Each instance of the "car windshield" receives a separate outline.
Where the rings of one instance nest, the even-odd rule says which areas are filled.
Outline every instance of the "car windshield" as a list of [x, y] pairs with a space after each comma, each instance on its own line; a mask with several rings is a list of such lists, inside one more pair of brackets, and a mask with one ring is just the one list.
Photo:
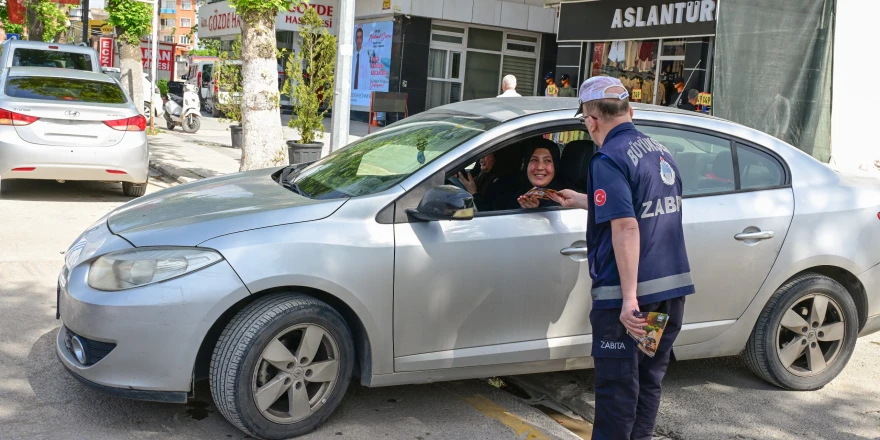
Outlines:
[[362, 139], [318, 161], [304, 169], [294, 180], [295, 185], [306, 195], [315, 199], [347, 198], [373, 194], [383, 191], [401, 182], [452, 149], [500, 124], [500, 122], [464, 113], [435, 111], [410, 117], [375, 134]]
[[127, 99], [122, 89], [116, 83], [67, 78], [35, 76], [27, 77], [8, 77], [4, 93], [10, 97], [56, 101], [87, 102], [105, 104], [126, 104]]
[[19, 48], [14, 50], [12, 64], [12, 66], [43, 67], [64, 68], [69, 69], [90, 71], [93, 70], [91, 55], [80, 53], [76, 53], [53, 50], [33, 49]]

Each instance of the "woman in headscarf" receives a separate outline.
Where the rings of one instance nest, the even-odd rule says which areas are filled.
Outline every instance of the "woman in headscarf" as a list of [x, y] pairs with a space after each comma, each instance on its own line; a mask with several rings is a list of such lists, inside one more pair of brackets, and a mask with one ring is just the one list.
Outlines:
[[478, 212], [494, 211], [508, 209], [509, 201], [518, 194], [519, 184], [517, 173], [520, 164], [518, 155], [519, 149], [514, 146], [510, 146], [496, 152], [487, 154], [479, 160], [481, 173], [475, 177], [466, 172], [459, 172], [458, 177], [469, 193], [473, 195]]
[[[560, 206], [556, 202], [547, 198], [541, 197], [533, 192], [541, 193], [546, 190], [560, 191], [565, 188], [558, 176], [557, 170], [560, 165], [560, 148], [555, 142], [538, 136], [524, 142], [523, 157], [523, 169], [526, 182], [516, 201], [519, 206], [524, 209], [552, 206]], [[531, 191], [533, 189], [538, 191]]]

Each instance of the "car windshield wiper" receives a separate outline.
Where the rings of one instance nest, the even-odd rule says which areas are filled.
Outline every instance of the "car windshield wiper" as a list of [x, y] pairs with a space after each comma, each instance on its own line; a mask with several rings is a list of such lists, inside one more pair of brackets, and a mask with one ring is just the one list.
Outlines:
[[311, 198], [309, 194], [300, 188], [293, 180], [296, 177], [297, 173], [293, 173], [298, 170], [294, 167], [287, 167], [282, 173], [279, 177], [279, 183], [286, 188], [291, 190], [304, 197]]

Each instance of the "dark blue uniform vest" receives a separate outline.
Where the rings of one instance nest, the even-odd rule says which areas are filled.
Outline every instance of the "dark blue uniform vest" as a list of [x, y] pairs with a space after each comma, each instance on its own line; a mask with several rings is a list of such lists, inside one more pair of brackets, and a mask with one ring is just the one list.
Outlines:
[[640, 254], [637, 292], [639, 304], [649, 304], [694, 293], [694, 289], [684, 241], [681, 207], [682, 184], [679, 171], [669, 150], [658, 142], [638, 131], [632, 123], [623, 123], [611, 130], [600, 149], [591, 159], [591, 174], [586, 185], [590, 196], [587, 232], [591, 276], [593, 280], [592, 295], [594, 309], [621, 308], [622, 298], [620, 279], [612, 244], [611, 220], [632, 217], [637, 219], [640, 233]]

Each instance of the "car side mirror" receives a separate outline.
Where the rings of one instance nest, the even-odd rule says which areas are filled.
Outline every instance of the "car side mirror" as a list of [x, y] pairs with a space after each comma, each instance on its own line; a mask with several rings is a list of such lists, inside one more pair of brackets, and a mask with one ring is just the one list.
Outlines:
[[469, 220], [473, 219], [476, 209], [472, 195], [465, 191], [455, 186], [449, 185], [444, 185], [429, 189], [416, 209], [408, 209], [407, 214], [412, 218], [422, 221], [459, 220]]

